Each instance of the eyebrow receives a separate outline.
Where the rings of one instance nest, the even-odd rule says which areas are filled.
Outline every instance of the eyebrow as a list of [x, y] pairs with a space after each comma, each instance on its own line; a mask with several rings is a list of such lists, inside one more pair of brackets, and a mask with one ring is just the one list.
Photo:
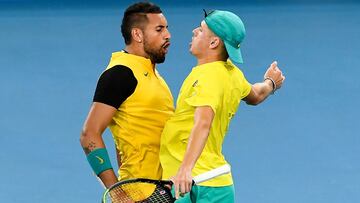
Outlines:
[[168, 25], [164, 26], [166, 25], [157, 25], [156, 28], [160, 27], [161, 28], [166, 28], [164, 27], [168, 28]]

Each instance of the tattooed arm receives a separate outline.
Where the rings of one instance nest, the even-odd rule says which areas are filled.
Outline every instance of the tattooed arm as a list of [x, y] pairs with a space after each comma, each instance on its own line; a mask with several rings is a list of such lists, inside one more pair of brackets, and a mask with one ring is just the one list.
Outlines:
[[[102, 138], [102, 134], [110, 122], [115, 113], [116, 113], [117, 109], [111, 106], [102, 103], [94, 102], [90, 110], [87, 118], [84, 124], [81, 134], [80, 138], [80, 142], [83, 148], [86, 155], [87, 155], [92, 151], [99, 148], [105, 148], [104, 142]], [[99, 177], [102, 181], [106, 187], [108, 187], [117, 182], [117, 178], [113, 170], [109, 169], [99, 174]]]

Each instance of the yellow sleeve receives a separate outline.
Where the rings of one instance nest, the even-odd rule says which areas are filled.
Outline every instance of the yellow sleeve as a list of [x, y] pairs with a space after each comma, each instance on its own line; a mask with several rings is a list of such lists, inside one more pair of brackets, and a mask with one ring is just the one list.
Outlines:
[[249, 94], [251, 90], [252, 86], [247, 80], [244, 76], [242, 72], [240, 71], [241, 72], [241, 76], [240, 80], [241, 86], [240, 86], [242, 91], [241, 92], [241, 96], [242, 94], [241, 99], [242, 99], [249, 95]]
[[250, 92], [252, 87], [252, 84], [248, 82], [240, 68], [239, 68], [232, 63], [231, 60], [227, 60], [228, 64], [234, 67], [236, 69], [234, 69], [237, 73], [238, 74], [234, 74], [236, 78], [236, 79], [240, 84], [239, 83], [240, 91], [240, 99], [242, 99], [249, 95]]

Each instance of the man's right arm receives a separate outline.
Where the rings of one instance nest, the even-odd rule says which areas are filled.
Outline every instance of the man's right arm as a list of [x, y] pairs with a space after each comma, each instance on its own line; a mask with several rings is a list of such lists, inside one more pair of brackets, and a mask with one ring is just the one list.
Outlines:
[[[104, 131], [110, 122], [117, 110], [113, 107], [102, 103], [94, 102], [92, 105], [87, 118], [85, 122], [81, 133], [80, 140], [81, 145], [83, 148], [86, 155], [87, 156], [93, 151], [97, 149], [102, 149], [106, 148], [103, 140], [102, 135]], [[97, 174], [107, 188], [117, 182], [117, 178], [113, 170], [114, 169], [109, 169]]]
[[[93, 103], [83, 127], [80, 138], [80, 143], [83, 148], [89, 162], [94, 171], [100, 178], [106, 187], [108, 187], [117, 182], [116, 176], [111, 166], [110, 161], [102, 136], [104, 131], [110, 123], [117, 110], [123, 102], [134, 92], [137, 85], [137, 81], [132, 71], [128, 67], [122, 66], [115, 66], [115, 67], [108, 69], [100, 76], [94, 96]], [[120, 168], [120, 155], [117, 153]]]

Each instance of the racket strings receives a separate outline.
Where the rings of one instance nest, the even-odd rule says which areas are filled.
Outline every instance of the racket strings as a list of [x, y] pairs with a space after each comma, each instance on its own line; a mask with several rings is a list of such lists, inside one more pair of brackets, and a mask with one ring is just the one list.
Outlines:
[[134, 183], [128, 183], [120, 185], [119, 186], [112, 189], [109, 193], [111, 198], [111, 202], [117, 203], [118, 201], [119, 203], [126, 202], [138, 202], [143, 200], [149, 197], [154, 191], [156, 186], [152, 184], [144, 183], [132, 182]]
[[174, 202], [174, 201], [169, 191], [165, 189], [161, 186], [153, 183], [135, 182], [130, 182], [132, 183], [127, 183], [114, 188], [110, 190], [107, 196], [107, 202], [118, 203], [162, 203], [162, 202], [166, 203], [170, 203]]
[[146, 201], [148, 203], [172, 203], [174, 202], [173, 198], [169, 192], [164, 188], [160, 186], [157, 186], [155, 191], [154, 192]]

